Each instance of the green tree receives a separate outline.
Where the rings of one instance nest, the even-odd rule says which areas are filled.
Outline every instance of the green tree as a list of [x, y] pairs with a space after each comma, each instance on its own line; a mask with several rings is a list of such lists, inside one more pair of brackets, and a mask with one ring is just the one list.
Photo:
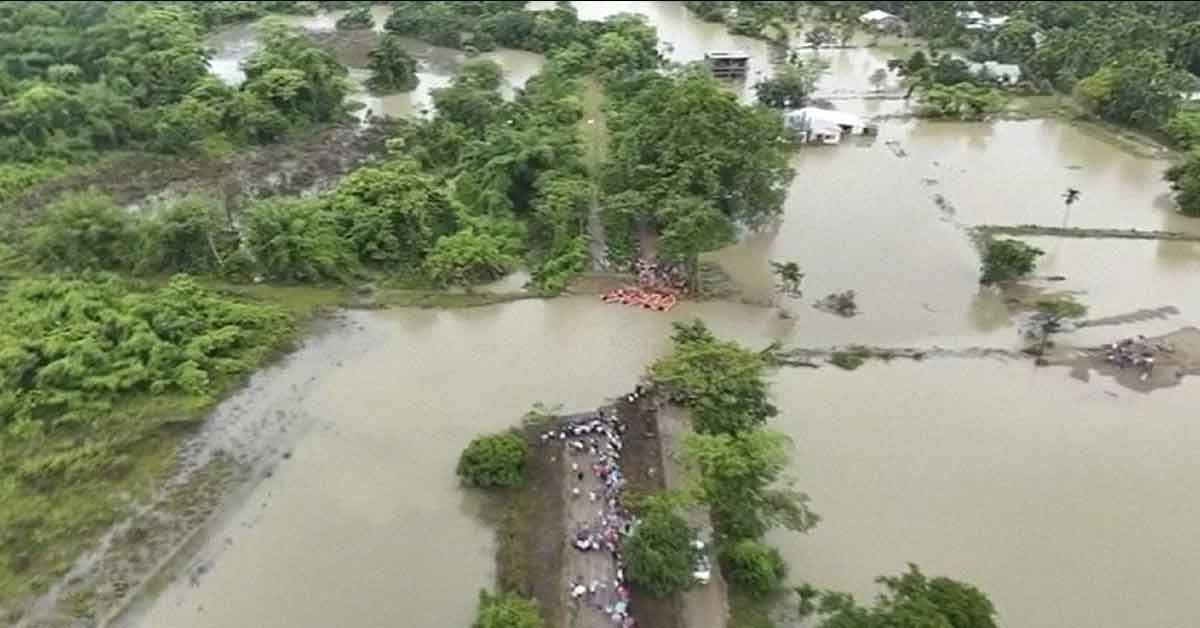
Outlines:
[[721, 562], [732, 583], [740, 590], [757, 597], [763, 597], [778, 590], [787, 574], [787, 565], [778, 550], [760, 541], [752, 539], [744, 539], [731, 544], [721, 552]]
[[242, 88], [268, 103], [290, 118], [300, 118], [318, 122], [331, 121], [341, 113], [344, 98], [349, 91], [348, 70], [329, 53], [317, 47], [308, 36], [278, 21], [268, 20], [259, 26], [262, 47], [242, 64], [247, 78]]
[[488, 59], [475, 59], [463, 65], [453, 84], [449, 87], [432, 90], [431, 95], [439, 117], [481, 134], [495, 119], [504, 103], [497, 90], [501, 80], [501, 71], [498, 65]]
[[1186, 72], [1170, 66], [1162, 54], [1154, 51], [1138, 51], [1124, 54], [1108, 62], [1093, 74], [1077, 83], [1074, 93], [1082, 104], [1092, 112], [1111, 121], [1147, 128], [1157, 128], [1165, 125], [1178, 108], [1181, 93], [1190, 87], [1193, 81]]
[[1165, 179], [1170, 182], [1171, 186], [1175, 193], [1174, 198], [1182, 213], [1189, 216], [1200, 217], [1200, 147], [1194, 147], [1181, 163], [1172, 166], [1165, 172]]
[[336, 218], [339, 232], [359, 259], [365, 264], [395, 269], [419, 267], [440, 237], [454, 233], [458, 229], [457, 206], [447, 195], [443, 183], [421, 172], [417, 164], [404, 158], [362, 167], [341, 179], [326, 199], [327, 206]]
[[1188, 148], [1200, 145], [1200, 110], [1194, 109], [1178, 111], [1165, 126], [1164, 130], [1177, 145]]
[[659, 221], [664, 224], [659, 241], [659, 252], [665, 259], [682, 263], [693, 273], [689, 283], [696, 287], [699, 258], [701, 253], [718, 249], [735, 241], [735, 229], [730, 219], [713, 205], [700, 198], [670, 198], [659, 213]]
[[872, 87], [875, 91], [879, 91], [887, 81], [889, 76], [888, 70], [882, 67], [876, 69], [869, 77], [868, 79]]
[[744, 106], [705, 71], [692, 68], [676, 75], [643, 77], [641, 87], [627, 97], [620, 97], [609, 120], [611, 164], [606, 176], [606, 185], [612, 193], [631, 189], [644, 194], [647, 207], [664, 207], [669, 198], [696, 197], [716, 207], [731, 221], [750, 226], [764, 225], [780, 213], [787, 188], [794, 174], [789, 165], [790, 147], [783, 140], [786, 134], [780, 117], [770, 112]]
[[828, 63], [817, 56], [807, 60], [796, 57], [787, 64], [780, 67], [773, 77], [761, 81], [754, 86], [758, 102], [769, 107], [787, 109], [804, 106], [820, 79], [828, 69]]
[[404, 49], [399, 37], [387, 33], [380, 41], [378, 46], [369, 53], [368, 67], [372, 72], [367, 84], [373, 89], [380, 91], [408, 91], [416, 87], [418, 82], [417, 71], [417, 61]]
[[467, 285], [500, 278], [514, 268], [518, 260], [505, 251], [512, 246], [502, 239], [488, 233], [483, 233], [469, 227], [454, 234], [440, 237], [425, 262], [427, 274], [434, 282], [445, 285], [454, 284]]
[[523, 484], [528, 453], [528, 445], [520, 434], [514, 431], [507, 431], [502, 433], [479, 436], [472, 440], [460, 455], [456, 470], [457, 475], [468, 485], [478, 488], [511, 488]]
[[135, 3], [127, 3], [114, 8], [111, 18], [94, 28], [83, 45], [96, 47], [103, 71], [111, 79], [123, 78], [131, 88], [134, 99], [142, 106], [162, 105], [177, 101], [208, 74], [207, 58], [199, 26], [186, 10], [176, 7]]
[[534, 601], [511, 593], [490, 594], [485, 591], [481, 591], [476, 618], [471, 628], [543, 628], [543, 623], [537, 605]]
[[64, 196], [44, 209], [38, 221], [30, 230], [26, 243], [31, 258], [40, 265], [49, 269], [66, 271], [115, 270], [128, 268], [132, 261], [131, 249], [136, 241], [136, 228], [129, 212], [116, 206], [109, 197], [92, 191]]
[[213, 107], [191, 96], [187, 96], [178, 102], [163, 108], [153, 128], [154, 133], [152, 144], [155, 149], [161, 152], [180, 154], [194, 150], [199, 142], [219, 128], [221, 113]]
[[816, 525], [818, 517], [807, 509], [807, 496], [781, 483], [788, 460], [789, 441], [784, 435], [769, 431], [757, 429], [732, 435], [696, 433], [688, 435], [684, 442], [684, 459], [689, 469], [698, 479], [698, 498], [710, 508], [720, 544], [726, 545], [741, 539], [758, 539], [770, 529], [779, 526], [796, 531], [806, 531]]
[[696, 432], [711, 434], [734, 434], [754, 429], [779, 412], [770, 402], [765, 377], [766, 363], [762, 355], [748, 350], [734, 342], [717, 340], [702, 322], [697, 320], [690, 324], [675, 323], [674, 344], [673, 350], [650, 367], [650, 376], [690, 410]]
[[981, 277], [981, 283], [988, 284], [1009, 281], [1025, 277], [1034, 270], [1037, 258], [1045, 253], [1041, 250], [1018, 240], [1010, 239], [1000, 239], [988, 242], [984, 250]]
[[821, 600], [817, 628], [875, 628], [879, 627], [912, 628], [996, 628], [995, 608], [986, 595], [972, 585], [944, 577], [927, 578], [915, 565], [910, 564], [907, 572], [899, 576], [885, 576], [877, 579], [884, 590], [870, 607], [859, 606], [848, 594], [826, 592], [820, 595]]
[[246, 245], [259, 266], [267, 276], [277, 280], [301, 282], [344, 279], [355, 263], [348, 242], [339, 234], [334, 218], [324, 209], [318, 200], [275, 198], [257, 202], [244, 213]]
[[698, 557], [698, 550], [693, 544], [696, 534], [673, 506], [656, 501], [642, 513], [632, 534], [623, 542], [622, 547], [626, 562], [629, 582], [656, 597], [665, 597], [675, 592], [687, 589], [695, 584], [694, 572]]
[[1037, 48], [1035, 37], [1037, 26], [1022, 16], [1014, 16], [1001, 27], [994, 38], [994, 51], [1000, 61], [1008, 63], [1024, 64], [1031, 58]]

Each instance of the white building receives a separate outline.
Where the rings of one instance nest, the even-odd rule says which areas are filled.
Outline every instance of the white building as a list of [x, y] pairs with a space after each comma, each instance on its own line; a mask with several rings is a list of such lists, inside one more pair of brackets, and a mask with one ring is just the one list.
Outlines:
[[844, 135], [860, 135], [867, 132], [867, 124], [861, 117], [849, 113], [813, 107], [806, 107], [786, 112], [784, 116], [785, 125], [799, 133], [801, 141], [828, 144], [838, 144]]
[[857, 19], [863, 24], [878, 29], [884, 29], [896, 24], [899, 22], [899, 17], [888, 12], [876, 9], [863, 14]]

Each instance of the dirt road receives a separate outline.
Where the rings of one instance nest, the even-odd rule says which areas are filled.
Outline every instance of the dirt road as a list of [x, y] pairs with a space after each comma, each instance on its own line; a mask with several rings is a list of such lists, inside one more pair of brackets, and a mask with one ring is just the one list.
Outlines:
[[[689, 628], [725, 628], [728, 617], [727, 595], [726, 584], [719, 569], [715, 568], [715, 557], [713, 557], [712, 582], [681, 593], [683, 625]], [[685, 479], [680, 457], [681, 444], [685, 435], [690, 432], [690, 425], [682, 409], [669, 404], [659, 412], [660, 442], [663, 449], [663, 463], [668, 489], [683, 489]], [[704, 531], [705, 539], [709, 538], [712, 526], [707, 510], [702, 508], [692, 508], [688, 514], [689, 525]]]

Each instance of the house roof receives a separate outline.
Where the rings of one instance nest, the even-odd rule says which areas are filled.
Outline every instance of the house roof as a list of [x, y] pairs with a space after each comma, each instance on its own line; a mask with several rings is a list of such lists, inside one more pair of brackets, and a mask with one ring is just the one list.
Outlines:
[[876, 9], [863, 14], [859, 19], [867, 21], [879, 21], [898, 18], [896, 16], [888, 12]]
[[814, 107], [806, 107], [789, 111], [784, 115], [788, 121], [794, 124], [798, 123], [813, 130], [821, 130], [837, 128], [844, 126], [859, 128], [867, 126], [865, 122], [861, 117], [850, 113]]

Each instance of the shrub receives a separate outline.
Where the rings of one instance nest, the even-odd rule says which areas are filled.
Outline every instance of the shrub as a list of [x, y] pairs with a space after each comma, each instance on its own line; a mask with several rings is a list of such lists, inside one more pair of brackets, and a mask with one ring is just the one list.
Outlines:
[[870, 356], [869, 352], [862, 349], [851, 349], [844, 351], [835, 351], [830, 357], [830, 362], [840, 368], [847, 370], [854, 370], [863, 365]]
[[212, 199], [196, 198], [185, 198], [163, 208], [140, 224], [142, 239], [142, 252], [136, 268], [141, 272], [158, 273], [164, 272], [175, 273], [181, 272], [205, 274], [217, 272], [238, 248], [238, 238], [222, 209]]
[[425, 263], [429, 278], [440, 284], [469, 284], [499, 278], [511, 270], [517, 263], [517, 259], [506, 252], [506, 243], [500, 238], [487, 233], [481, 233], [469, 227], [455, 234], [439, 238], [433, 250], [429, 255]]
[[778, 550], [759, 541], [745, 538], [722, 551], [721, 558], [725, 571], [734, 585], [756, 597], [763, 597], [778, 589], [787, 573], [787, 564], [782, 558]]
[[340, 280], [345, 278], [354, 261], [347, 242], [339, 235], [332, 217], [321, 207], [320, 203], [311, 199], [269, 199], [256, 203], [245, 214], [247, 244], [259, 267], [272, 278], [288, 281]]
[[130, 252], [135, 242], [136, 231], [133, 220], [128, 212], [116, 206], [109, 197], [93, 192], [86, 192], [65, 196], [47, 207], [37, 224], [31, 229], [28, 239], [29, 253], [34, 260], [46, 268], [71, 271], [100, 270], [114, 270], [128, 268], [131, 260]]
[[486, 591], [481, 591], [477, 615], [471, 628], [543, 628], [543, 622], [539, 613], [536, 603], [532, 600], [511, 593], [490, 594]]
[[1003, 239], [990, 241], [986, 246], [983, 257], [981, 283], [987, 284], [1015, 280], [1026, 276], [1034, 270], [1037, 258], [1045, 253], [1041, 250], [1018, 240], [1010, 239]]
[[371, 13], [369, 7], [360, 6], [349, 10], [347, 13], [336, 21], [335, 26], [337, 30], [354, 30], [369, 29], [374, 26], [374, 21]]
[[1174, 198], [1182, 213], [1189, 216], [1200, 217], [1200, 147], [1192, 149], [1184, 161], [1169, 168], [1164, 175], [1175, 192]]
[[629, 581], [656, 597], [663, 597], [692, 586], [694, 582], [694, 571], [699, 552], [693, 545], [695, 533], [673, 507], [666, 504], [654, 504], [643, 513], [634, 531], [623, 544]]
[[509, 487], [519, 486], [523, 483], [528, 447], [521, 435], [512, 431], [482, 436], [472, 440], [461, 454], [456, 471], [459, 477], [467, 484], [478, 488]]

